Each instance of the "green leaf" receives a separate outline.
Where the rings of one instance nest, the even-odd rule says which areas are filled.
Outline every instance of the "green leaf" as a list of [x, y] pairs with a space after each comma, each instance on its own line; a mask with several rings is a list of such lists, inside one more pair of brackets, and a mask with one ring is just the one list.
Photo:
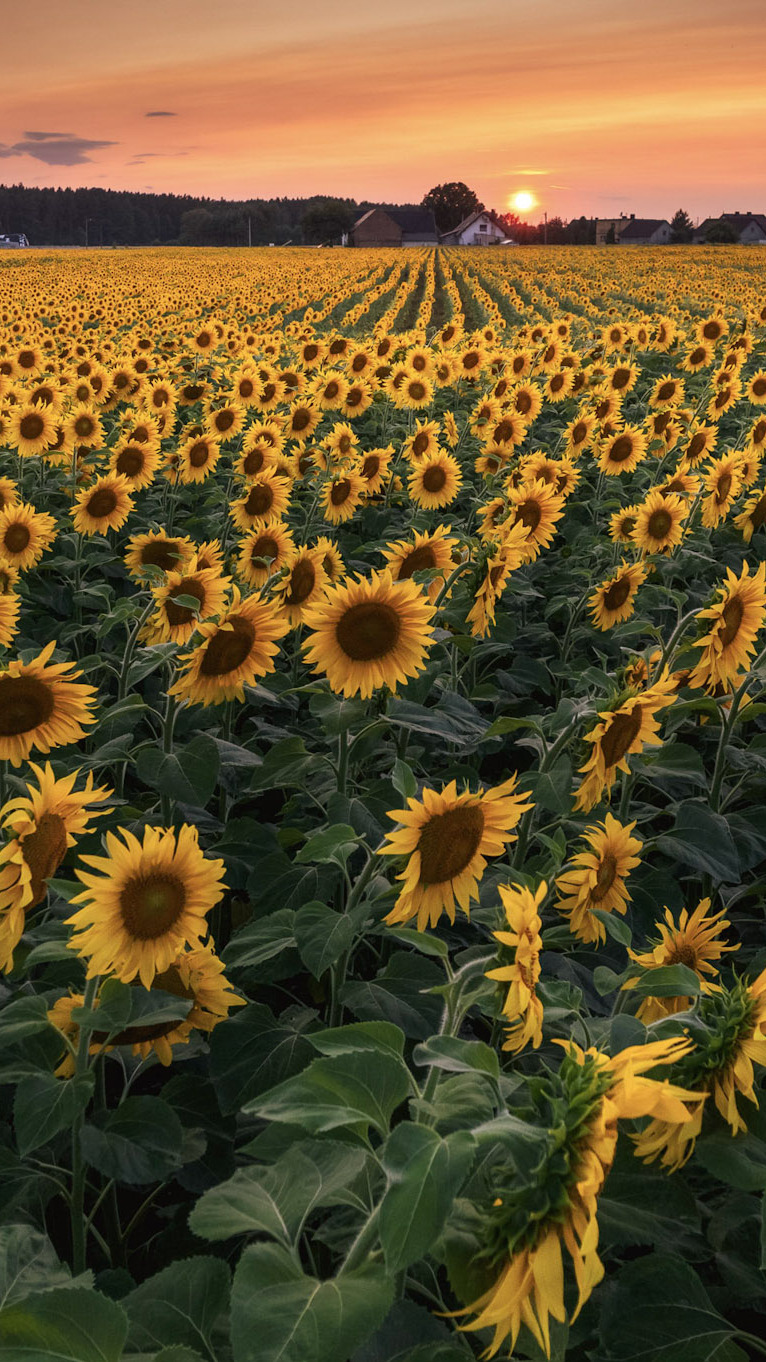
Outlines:
[[401, 1271], [426, 1254], [440, 1233], [454, 1201], [470, 1170], [476, 1147], [473, 1137], [466, 1131], [457, 1132], [444, 1139], [425, 1126], [402, 1121], [395, 1129], [382, 1150], [381, 1159], [388, 1178], [388, 1186], [380, 1207], [379, 1231], [387, 1268], [392, 1274]]
[[129, 1345], [136, 1351], [146, 1351], [169, 1345], [184, 1345], [195, 1349], [208, 1357], [216, 1355], [211, 1342], [217, 1320], [228, 1309], [230, 1282], [229, 1268], [221, 1259], [207, 1256], [199, 1256], [174, 1262], [131, 1292], [121, 1302], [129, 1318]]
[[351, 946], [356, 932], [355, 917], [340, 913], [322, 903], [315, 901], [300, 908], [295, 915], [294, 931], [299, 953], [303, 963], [315, 979], [319, 979]]
[[212, 738], [203, 733], [198, 735], [188, 744], [168, 754], [155, 747], [143, 748], [139, 754], [136, 764], [137, 773], [141, 781], [159, 793], [196, 808], [205, 808], [216, 787], [220, 766], [220, 756], [216, 744]]
[[716, 883], [735, 884], [739, 882], [741, 869], [736, 847], [727, 820], [712, 811], [706, 803], [700, 800], [689, 800], [678, 806], [672, 829], [658, 838], [656, 845], [666, 855], [697, 872], [711, 875]]
[[277, 1019], [266, 1005], [253, 1003], [238, 1012], [234, 1017], [218, 1024], [211, 1036], [211, 1073], [222, 1112], [226, 1114], [236, 1111], [248, 1100], [272, 1088], [283, 1079], [303, 1068], [314, 1055], [305, 1031], [317, 1015], [309, 1009], [290, 1009]]
[[482, 1041], [470, 1041], [451, 1036], [437, 1035], [425, 1042], [416, 1046], [413, 1053], [415, 1064], [422, 1066], [431, 1066], [454, 1073], [473, 1071], [483, 1073], [496, 1080], [499, 1078], [499, 1063], [496, 1051]]
[[[153, 1354], [150, 1362], [206, 1362], [199, 1352], [184, 1345], [172, 1345]], [[140, 1355], [135, 1355], [131, 1358], [127, 1358], [124, 1362], [141, 1362]]]
[[246, 1248], [236, 1270], [232, 1292], [231, 1331], [234, 1362], [344, 1362], [379, 1326], [391, 1305], [394, 1287], [379, 1270], [361, 1270], [323, 1281], [305, 1275], [286, 1251], [278, 1245], [260, 1244]]
[[324, 1029], [310, 1034], [310, 1043], [324, 1055], [350, 1054], [362, 1051], [382, 1051], [399, 1058], [403, 1056], [405, 1037], [400, 1028], [388, 1022], [380, 1021], [350, 1023], [341, 1027]]
[[528, 792], [535, 805], [557, 815], [569, 814], [572, 806], [572, 768], [568, 758], [562, 757], [547, 771], [525, 771], [523, 780], [524, 792]]
[[37, 1291], [65, 1285], [72, 1280], [69, 1268], [60, 1262], [55, 1250], [48, 1237], [27, 1224], [11, 1224], [0, 1228], [0, 1310]]
[[392, 1114], [407, 1096], [410, 1084], [408, 1071], [402, 1060], [380, 1051], [371, 1064], [369, 1053], [342, 1054], [314, 1060], [304, 1072], [288, 1080], [256, 1100], [244, 1105], [243, 1110], [264, 1119], [299, 1125], [314, 1135], [345, 1126], [362, 1126], [366, 1131], [370, 1124], [382, 1135], [386, 1135]]
[[436, 936], [430, 936], [426, 933], [402, 926], [398, 927], [386, 927], [385, 936], [394, 938], [412, 946], [423, 954], [442, 959], [448, 959], [449, 951], [446, 943]]
[[173, 1109], [161, 1099], [149, 1096], [130, 1096], [118, 1107], [99, 1117], [99, 1121], [86, 1124], [81, 1131], [81, 1145], [84, 1159], [100, 1172], [121, 1183], [142, 1185], [161, 1181], [182, 1165], [183, 1128]]
[[313, 864], [331, 863], [344, 865], [359, 843], [360, 838], [353, 828], [346, 824], [336, 824], [320, 831], [312, 836], [298, 852], [295, 858], [297, 862]]
[[0, 1012], [0, 1036], [4, 1047], [16, 1044], [27, 1037], [47, 1031], [51, 1025], [47, 1017], [48, 1005], [43, 997], [36, 996], [24, 996], [6, 1005]]
[[39, 1292], [0, 1311], [0, 1358], [12, 1362], [121, 1362], [128, 1327], [127, 1317], [120, 1305], [95, 1291], [76, 1287]]
[[397, 758], [394, 763], [392, 778], [392, 784], [399, 795], [406, 800], [416, 795], [418, 786], [417, 780], [410, 766], [401, 759]]
[[384, 970], [371, 980], [360, 980], [347, 984], [342, 993], [342, 1001], [358, 1018], [365, 1020], [375, 1020], [383, 1018], [401, 1028], [408, 1037], [417, 1040], [426, 1040], [438, 1029], [442, 1008], [439, 998], [429, 993], [431, 988], [442, 984], [444, 976], [441, 968], [409, 952], [401, 952], [392, 956]]
[[627, 922], [618, 914], [592, 908], [588, 911], [601, 922], [609, 936], [625, 947], [629, 947], [632, 942], [632, 932]]
[[309, 702], [310, 713], [320, 720], [325, 733], [329, 736], [336, 736], [355, 725], [362, 725], [367, 717], [367, 703], [356, 699], [344, 699], [333, 694], [322, 692], [311, 696]]
[[295, 912], [289, 909], [279, 909], [267, 916], [250, 922], [233, 936], [222, 953], [222, 958], [226, 964], [241, 968], [259, 966], [297, 945], [294, 933]]
[[333, 1204], [342, 1198], [337, 1195], [362, 1172], [368, 1157], [363, 1149], [329, 1141], [302, 1141], [290, 1147], [274, 1166], [241, 1168], [227, 1181], [206, 1191], [190, 1213], [189, 1224], [195, 1234], [212, 1241], [226, 1240], [236, 1235], [266, 1233], [289, 1246], [297, 1239], [306, 1218], [316, 1206]]
[[632, 987], [633, 991], [644, 997], [656, 997], [697, 996], [700, 992], [700, 979], [697, 973], [684, 964], [675, 964], [646, 970]]
[[694, 1151], [694, 1159], [721, 1181], [730, 1186], [747, 1191], [757, 1191], [766, 1190], [766, 1148], [762, 1139], [748, 1132], [733, 1136], [726, 1132], [716, 1132], [697, 1139]]
[[42, 1074], [25, 1078], [17, 1086], [14, 1101], [14, 1126], [19, 1153], [24, 1157], [53, 1138], [64, 1129], [69, 1130], [79, 1114], [85, 1110], [92, 1096], [94, 1084], [93, 1073], [89, 1072], [69, 1079], [56, 1078], [51, 1074]]
[[470, 1356], [465, 1346], [448, 1327], [431, 1312], [405, 1298], [395, 1302], [379, 1329], [353, 1356], [350, 1362], [466, 1362]]
[[712, 1305], [697, 1274], [677, 1256], [654, 1254], [623, 1265], [613, 1281], [611, 1293], [605, 1293], [601, 1316], [601, 1336], [605, 1357], [620, 1362], [708, 1362], [746, 1362], [745, 1354], [731, 1342], [737, 1331]]

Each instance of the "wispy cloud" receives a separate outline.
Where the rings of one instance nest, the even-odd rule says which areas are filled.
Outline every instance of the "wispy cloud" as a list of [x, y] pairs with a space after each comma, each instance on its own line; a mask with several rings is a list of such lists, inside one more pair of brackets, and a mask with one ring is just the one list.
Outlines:
[[86, 153], [117, 145], [114, 141], [88, 139], [74, 136], [70, 134], [27, 132], [22, 140], [10, 145], [0, 144], [0, 158], [9, 159], [26, 155], [50, 165], [61, 166], [73, 166], [92, 161], [92, 157]]
[[159, 110], [146, 112], [144, 116], [147, 118], [160, 118], [177, 117], [176, 111]]

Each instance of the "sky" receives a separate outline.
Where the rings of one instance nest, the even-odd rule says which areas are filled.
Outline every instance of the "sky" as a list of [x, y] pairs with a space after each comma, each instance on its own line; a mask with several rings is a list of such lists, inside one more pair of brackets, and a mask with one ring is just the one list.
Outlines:
[[537, 205], [524, 216], [670, 216], [681, 206], [696, 220], [725, 211], [766, 211], [766, 0], [465, 0], [289, 0], [131, 0], [130, 6], [103, 5], [100, 0], [37, 0], [3, 7], [3, 79], [0, 85], [0, 183], [103, 187], [237, 198], [330, 194], [371, 201], [418, 202], [431, 185], [463, 179], [487, 206], [503, 212], [517, 192], [533, 193]]

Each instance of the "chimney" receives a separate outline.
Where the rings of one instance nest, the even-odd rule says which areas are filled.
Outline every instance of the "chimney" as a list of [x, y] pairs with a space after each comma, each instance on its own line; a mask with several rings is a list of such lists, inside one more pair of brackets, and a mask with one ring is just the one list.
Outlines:
[[630, 219], [633, 220], [635, 219], [635, 213], [632, 212], [630, 215]]

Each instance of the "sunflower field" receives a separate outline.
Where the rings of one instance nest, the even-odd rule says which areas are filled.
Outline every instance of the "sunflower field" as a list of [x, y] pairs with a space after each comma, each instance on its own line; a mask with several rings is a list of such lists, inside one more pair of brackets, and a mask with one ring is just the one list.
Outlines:
[[482, 1356], [582, 1362], [740, 1362], [766, 1355], [766, 1115], [760, 1106], [766, 1054], [766, 276], [755, 248], [28, 252], [0, 264], [0, 1362], [461, 1362]]

